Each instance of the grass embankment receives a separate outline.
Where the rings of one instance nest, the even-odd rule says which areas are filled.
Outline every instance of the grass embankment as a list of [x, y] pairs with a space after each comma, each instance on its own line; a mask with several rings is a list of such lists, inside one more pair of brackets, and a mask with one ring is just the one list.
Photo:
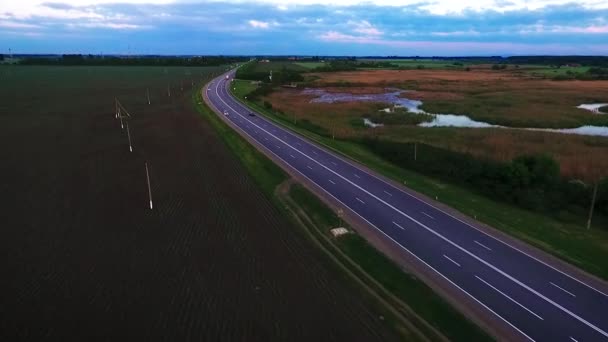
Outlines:
[[[380, 286], [389, 293], [383, 295], [384, 300], [391, 302], [413, 323], [422, 331], [427, 331], [428, 327], [420, 322], [418, 317], [439, 330], [449, 339], [455, 341], [477, 341], [492, 340], [486, 334], [455, 310], [422, 282], [410, 274], [405, 273], [394, 263], [370, 245], [359, 235], [352, 233], [333, 239], [329, 230], [338, 225], [339, 217], [313, 194], [300, 185], [295, 184], [289, 191], [289, 195], [313, 222], [314, 235], [318, 236], [320, 242], [326, 244], [328, 249], [336, 249], [338, 257], [346, 259], [343, 263], [353, 274], [364, 272], [359, 278], [363, 279], [367, 286], [374, 287]], [[404, 307], [399, 301], [403, 302], [409, 307]]]
[[[340, 241], [339, 245], [328, 245], [328, 228], [337, 222], [335, 214], [315, 197], [301, 186], [294, 186], [288, 194], [295, 202], [291, 202], [291, 212], [301, 210], [311, 215], [314, 225], [306, 225], [302, 221], [290, 216], [292, 220], [305, 228], [309, 237], [334, 259], [333, 267], [339, 267], [345, 277], [345, 281], [349, 281], [348, 276], [354, 276], [363, 287], [374, 292], [366, 294], [380, 309], [388, 325], [408, 340], [421, 340], [420, 334], [432, 340], [439, 339], [436, 329], [452, 340], [467, 341], [492, 340], [486, 334], [435, 294], [424, 284], [410, 275], [403, 272], [394, 264], [368, 244], [358, 235], [353, 234]], [[284, 211], [288, 204], [276, 195], [275, 189], [288, 178], [285, 172], [238, 134], [206, 106], [199, 91], [194, 96], [194, 101], [199, 112], [218, 132], [222, 139], [239, 158], [266, 195], [270, 197]], [[243, 88], [238, 87], [236, 92], [244, 96]], [[334, 248], [339, 246], [339, 252]], [[386, 308], [387, 301], [390, 306]]]
[[[285, 115], [279, 115], [257, 103], [246, 103], [272, 120], [283, 125], [304, 136], [370, 168], [379, 173], [400, 183], [406, 183], [407, 187], [432, 198], [437, 197], [439, 201], [457, 210], [466, 215], [522, 240], [601, 278], [608, 279], [608, 265], [605, 261], [608, 257], [608, 232], [596, 229], [585, 230], [582, 225], [561, 222], [551, 218], [502, 203], [499, 203], [464, 188], [441, 182], [398, 167], [380, 158], [361, 145], [351, 141], [336, 140], [312, 132], [292, 122]], [[235, 82], [236, 94], [242, 94], [238, 89], [246, 82]], [[245, 101], [242, 95], [240, 101]]]

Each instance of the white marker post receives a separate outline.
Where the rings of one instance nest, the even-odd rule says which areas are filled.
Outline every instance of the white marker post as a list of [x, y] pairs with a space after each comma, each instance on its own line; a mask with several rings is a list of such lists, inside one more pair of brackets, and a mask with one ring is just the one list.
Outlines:
[[145, 164], [146, 172], [148, 191], [149, 195], [149, 199], [150, 209], [153, 209], [153, 204], [152, 199], [150, 182], [149, 175], [148, 166], [146, 161]]
[[150, 99], [149, 88], [148, 87], [146, 91], [148, 103], [150, 106]]
[[170, 97], [171, 96], [169, 83], [167, 87], [168, 97]]
[[118, 116], [120, 120], [121, 125], [121, 129], [125, 130], [124, 129], [124, 127], [122, 118], [122, 114], [119, 106], [118, 112]]
[[133, 152], [131, 141], [130, 132], [129, 128], [128, 121], [126, 121], [126, 126], [128, 138], [130, 152]]

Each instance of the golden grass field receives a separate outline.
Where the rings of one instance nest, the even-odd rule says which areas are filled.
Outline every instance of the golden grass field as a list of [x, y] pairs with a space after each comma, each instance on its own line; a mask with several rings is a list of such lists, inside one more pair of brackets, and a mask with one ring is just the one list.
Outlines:
[[[474, 68], [470, 71], [452, 70], [378, 70], [311, 74], [311, 87], [322, 87], [329, 92], [345, 92], [361, 94], [383, 92], [385, 87], [396, 87], [411, 91], [401, 96], [424, 101], [424, 110], [433, 113], [448, 113], [465, 114], [477, 120], [514, 127], [576, 127], [588, 124], [608, 125], [608, 116], [597, 115], [575, 107], [581, 103], [608, 102], [608, 81], [558, 81], [536, 78], [527, 73], [516, 70], [496, 71], [485, 68]], [[298, 119], [307, 119], [342, 138], [352, 138], [373, 134], [399, 141], [418, 141], [487, 158], [504, 161], [524, 153], [548, 153], [559, 161], [563, 176], [587, 179], [608, 175], [608, 138], [520, 130], [453, 128], [425, 128], [414, 126], [389, 126], [373, 129], [359, 128], [351, 123], [384, 106], [377, 103], [355, 102], [331, 104], [311, 103], [312, 95], [302, 95], [299, 90], [281, 88], [265, 98], [274, 108]]]

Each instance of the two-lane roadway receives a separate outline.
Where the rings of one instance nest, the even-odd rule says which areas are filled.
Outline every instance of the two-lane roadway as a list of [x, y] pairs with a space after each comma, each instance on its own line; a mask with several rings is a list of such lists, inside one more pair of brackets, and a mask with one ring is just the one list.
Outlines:
[[517, 247], [480, 229], [388, 182], [368, 170], [329, 151], [258, 114], [252, 116], [252, 111], [233, 97], [228, 90], [235, 71], [231, 71], [211, 81], [204, 90], [208, 103], [241, 134], [255, 141], [263, 151], [282, 161], [285, 167], [305, 178], [375, 229], [377, 234], [417, 260], [479, 307], [480, 311], [495, 317], [497, 322], [512, 330], [518, 339], [540, 341], [608, 341], [608, 291], [603, 283], [561, 270]]

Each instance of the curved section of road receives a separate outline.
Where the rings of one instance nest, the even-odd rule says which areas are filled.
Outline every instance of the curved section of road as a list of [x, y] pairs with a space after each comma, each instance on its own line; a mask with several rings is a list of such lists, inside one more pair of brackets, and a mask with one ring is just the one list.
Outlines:
[[377, 235], [409, 254], [475, 303], [481, 311], [496, 318], [497, 322], [512, 330], [517, 339], [537, 341], [608, 341], [608, 291], [603, 284], [559, 269], [513, 245], [484, 231], [393, 185], [366, 169], [336, 155], [260, 115], [253, 115], [251, 110], [232, 97], [227, 88], [235, 72], [231, 71], [212, 81], [204, 91], [210, 105], [241, 134], [252, 140], [288, 167], [314, 184], [377, 230]]

